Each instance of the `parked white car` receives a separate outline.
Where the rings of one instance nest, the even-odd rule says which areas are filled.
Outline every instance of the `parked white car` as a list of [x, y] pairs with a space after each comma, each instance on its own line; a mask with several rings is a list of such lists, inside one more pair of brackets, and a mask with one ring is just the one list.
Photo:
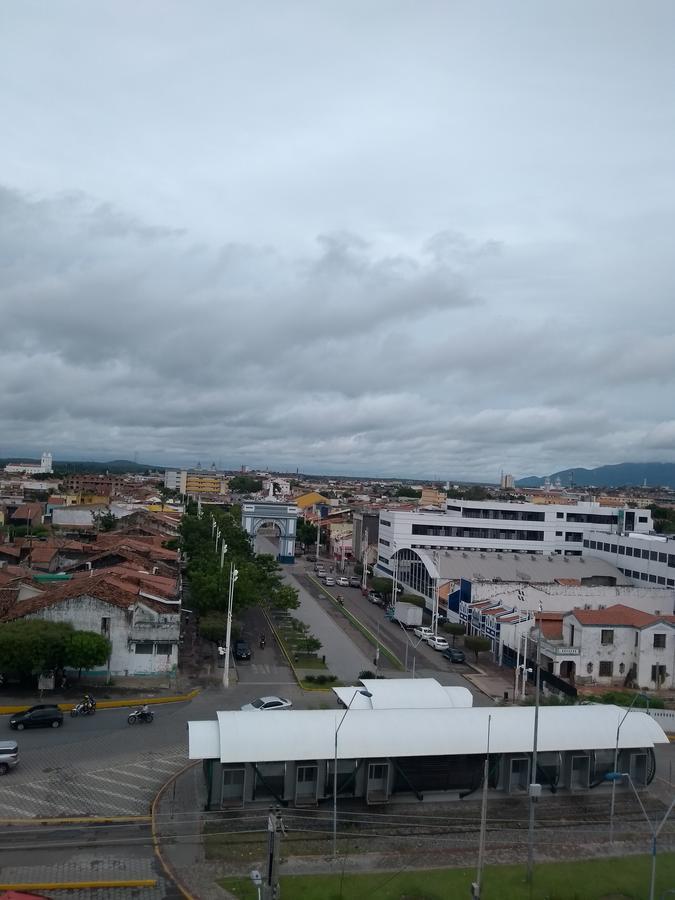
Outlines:
[[426, 638], [426, 643], [433, 649], [439, 651], [443, 651], [448, 649], [449, 647], [448, 641], [443, 637], [434, 635], [432, 634], [430, 637]]
[[349, 586], [349, 579], [344, 576], [340, 576], [336, 578], [336, 583], [338, 586], [347, 587]]
[[261, 710], [263, 711], [277, 709], [287, 709], [292, 707], [292, 702], [285, 698], [277, 696], [266, 696], [258, 698], [247, 704], [241, 706], [241, 711], [254, 711]]
[[334, 578], [331, 576], [326, 576], [324, 579], [324, 584], [327, 586], [335, 586], [336, 582]]
[[414, 635], [422, 639], [422, 640], [426, 640], [433, 635], [433, 631], [430, 627], [426, 626], [419, 626], [414, 628]]

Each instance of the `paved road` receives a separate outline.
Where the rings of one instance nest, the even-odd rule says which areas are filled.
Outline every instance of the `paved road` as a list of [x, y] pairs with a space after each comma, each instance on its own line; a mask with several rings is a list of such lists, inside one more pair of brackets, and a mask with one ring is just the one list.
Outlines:
[[[57, 883], [90, 881], [155, 879], [157, 884], [155, 888], [85, 890], [68, 892], [67, 897], [73, 900], [109, 900], [125, 897], [142, 897], [146, 900], [173, 900], [182, 896], [166, 877], [154, 854], [149, 824], [128, 822], [111, 825], [80, 825], [0, 827], [0, 870], [3, 883], [52, 882]], [[62, 893], [49, 891], [50, 896], [59, 897]]]

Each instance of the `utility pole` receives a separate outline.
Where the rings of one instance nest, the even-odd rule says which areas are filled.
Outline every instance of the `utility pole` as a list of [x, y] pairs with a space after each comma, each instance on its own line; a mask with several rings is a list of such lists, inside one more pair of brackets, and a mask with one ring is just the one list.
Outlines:
[[280, 846], [281, 836], [286, 833], [278, 806], [269, 808], [268, 825], [268, 851], [267, 872], [262, 884], [262, 891], [261, 900], [278, 900], [281, 896], [279, 881]]
[[538, 730], [540, 687], [541, 644], [542, 622], [541, 617], [542, 605], [540, 600], [539, 607], [540, 618], [537, 639], [535, 686], [535, 705], [533, 739], [532, 771], [529, 788], [529, 815], [528, 836], [527, 881], [531, 884], [533, 876], [534, 852], [535, 805], [541, 793], [541, 786], [537, 781]]
[[487, 803], [489, 776], [489, 762], [490, 742], [491, 716], [488, 716], [488, 725], [486, 755], [484, 765], [483, 785], [481, 809], [481, 820], [479, 845], [476, 880], [472, 885], [472, 900], [480, 900], [481, 893], [485, 846], [487, 815]]

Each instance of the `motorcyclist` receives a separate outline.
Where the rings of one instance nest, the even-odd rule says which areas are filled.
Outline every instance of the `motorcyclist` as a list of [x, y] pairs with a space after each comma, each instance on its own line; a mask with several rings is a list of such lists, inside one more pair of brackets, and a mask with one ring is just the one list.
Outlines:
[[85, 708], [89, 710], [95, 708], [96, 704], [95, 698], [91, 695], [85, 694], [82, 702]]
[[266, 640], [265, 635], [264, 633], [261, 633], [260, 638], [260, 649], [264, 648]]

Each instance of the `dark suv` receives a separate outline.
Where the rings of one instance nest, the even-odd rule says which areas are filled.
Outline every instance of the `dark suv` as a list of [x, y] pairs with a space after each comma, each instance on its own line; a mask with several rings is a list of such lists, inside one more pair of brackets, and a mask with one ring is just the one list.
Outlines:
[[247, 641], [240, 639], [235, 641], [234, 650], [234, 655], [236, 660], [249, 660], [251, 657], [251, 652], [250, 647]]
[[55, 728], [61, 727], [63, 720], [63, 714], [57, 706], [53, 705], [36, 705], [11, 717], [9, 723], [11, 728], [17, 730], [23, 730], [24, 728], [43, 727], [49, 726]]

